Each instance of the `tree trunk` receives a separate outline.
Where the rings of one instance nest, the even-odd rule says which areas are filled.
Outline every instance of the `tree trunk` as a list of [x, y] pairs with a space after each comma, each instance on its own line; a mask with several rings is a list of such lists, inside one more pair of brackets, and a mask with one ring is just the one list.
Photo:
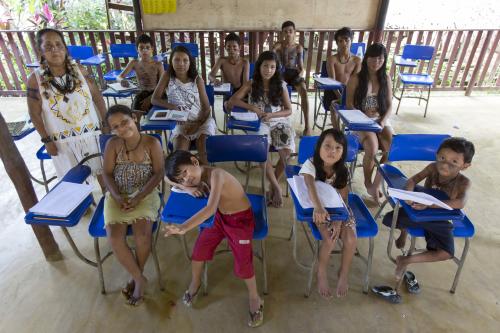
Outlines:
[[[26, 212], [39, 201], [38, 200], [31, 181], [28, 169], [15, 144], [10, 134], [6, 122], [0, 113], [0, 157], [5, 167], [7, 173], [14, 185], [24, 210]], [[62, 256], [58, 246], [49, 227], [40, 225], [32, 225], [32, 228], [47, 261], [52, 261], [62, 260]]]

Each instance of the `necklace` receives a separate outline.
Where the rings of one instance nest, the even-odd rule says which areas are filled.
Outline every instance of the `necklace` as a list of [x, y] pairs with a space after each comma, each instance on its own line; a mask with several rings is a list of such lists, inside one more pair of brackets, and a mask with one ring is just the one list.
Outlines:
[[127, 156], [128, 156], [129, 153], [135, 151], [139, 146], [142, 141], [142, 135], [140, 135], [140, 138], [136, 145], [132, 148], [130, 150], [127, 146], [127, 144], [125, 140], [124, 141], [125, 148]]
[[65, 95], [71, 93], [75, 90], [75, 88], [74, 81], [70, 77], [67, 73], [62, 76], [58, 77], [53, 76], [50, 81], [49, 81], [54, 88], [60, 93], [64, 96], [63, 99], [64, 102], [68, 102], [69, 98]]
[[345, 64], [349, 62], [351, 56], [349, 53], [347, 59], [345, 62], [342, 62], [340, 54], [337, 54], [338, 59], [340, 64]]

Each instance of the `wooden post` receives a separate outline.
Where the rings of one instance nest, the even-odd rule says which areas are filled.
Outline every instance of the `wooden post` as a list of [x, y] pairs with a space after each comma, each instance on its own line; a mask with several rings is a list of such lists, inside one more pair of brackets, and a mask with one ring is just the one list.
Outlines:
[[[383, 36], [384, 27], [390, 0], [381, 0], [379, 9], [378, 10], [376, 21], [376, 24], [374, 28], [374, 37], [372, 41], [375, 43], [379, 43], [382, 42]], [[370, 40], [369, 43], [367, 44], [370, 44]]]
[[[10, 134], [6, 122], [0, 113], [0, 157], [3, 162], [7, 173], [14, 185], [24, 210], [26, 212], [34, 205], [38, 202], [38, 200], [31, 181], [27, 167], [18, 150]], [[51, 231], [48, 226], [32, 225], [33, 230], [47, 261], [55, 261], [62, 260], [62, 255]]]
[[138, 34], [138, 35], [142, 34], [143, 28], [142, 20], [142, 16], [140, 6], [139, 0], [133, 0], [133, 6], [134, 18], [136, 26], [136, 30]]

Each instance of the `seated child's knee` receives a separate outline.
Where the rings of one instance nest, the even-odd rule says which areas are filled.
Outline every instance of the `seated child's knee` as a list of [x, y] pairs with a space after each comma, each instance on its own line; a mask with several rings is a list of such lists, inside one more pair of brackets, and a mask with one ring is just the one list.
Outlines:
[[344, 235], [346, 236], [342, 239], [344, 246], [344, 247], [351, 248], [356, 248], [357, 243], [357, 239], [354, 233], [352, 232], [346, 232]]

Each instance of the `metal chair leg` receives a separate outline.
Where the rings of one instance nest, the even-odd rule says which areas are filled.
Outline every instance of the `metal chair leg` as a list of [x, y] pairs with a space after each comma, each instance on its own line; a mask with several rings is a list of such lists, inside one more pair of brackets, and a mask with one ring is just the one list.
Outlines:
[[402, 100], [405, 87], [405, 84], [403, 83], [400, 97], [398, 102], [398, 106], [396, 112], [397, 115], [398, 113], [401, 102], [401, 100]]
[[157, 276], [158, 280], [159, 289], [162, 291], [164, 291], [164, 289], [162, 279], [161, 272], [159, 264], [158, 255], [157, 257], [156, 247], [154, 243], [153, 242], [152, 250], [153, 251], [151, 251], [154, 263]]
[[314, 246], [314, 250], [313, 259], [312, 259], [310, 268], [309, 273], [308, 282], [305, 293], [304, 297], [309, 297], [311, 293], [315, 266], [318, 260], [319, 254], [319, 241], [315, 239]]
[[104, 281], [102, 265], [103, 259], [101, 259], [100, 251], [99, 246], [99, 241], [97, 237], [95, 237], [94, 240], [94, 247], [98, 272], [101, 289], [101, 294], [106, 294]]
[[465, 238], [465, 242], [461, 257], [458, 263], [458, 267], [455, 275], [452, 287], [450, 290], [450, 293], [454, 294], [459, 281], [460, 276], [466, 257], [467, 256], [470, 244], [470, 240], [469, 238]]
[[369, 284], [371, 268], [373, 256], [374, 248], [374, 241], [373, 237], [369, 237], [369, 250], [367, 259], [365, 275], [363, 290], [363, 293], [366, 294], [368, 293]]
[[264, 295], [268, 295], [268, 290], [267, 271], [266, 253], [265, 250], [265, 241], [264, 239], [260, 241], [261, 253], [261, 259], [263, 278], [263, 293]]
[[428, 95], [427, 97], [425, 110], [424, 115], [424, 119], [426, 116], [426, 115], [428, 107], [429, 100], [430, 96], [431, 86], [429, 86], [428, 91]]

